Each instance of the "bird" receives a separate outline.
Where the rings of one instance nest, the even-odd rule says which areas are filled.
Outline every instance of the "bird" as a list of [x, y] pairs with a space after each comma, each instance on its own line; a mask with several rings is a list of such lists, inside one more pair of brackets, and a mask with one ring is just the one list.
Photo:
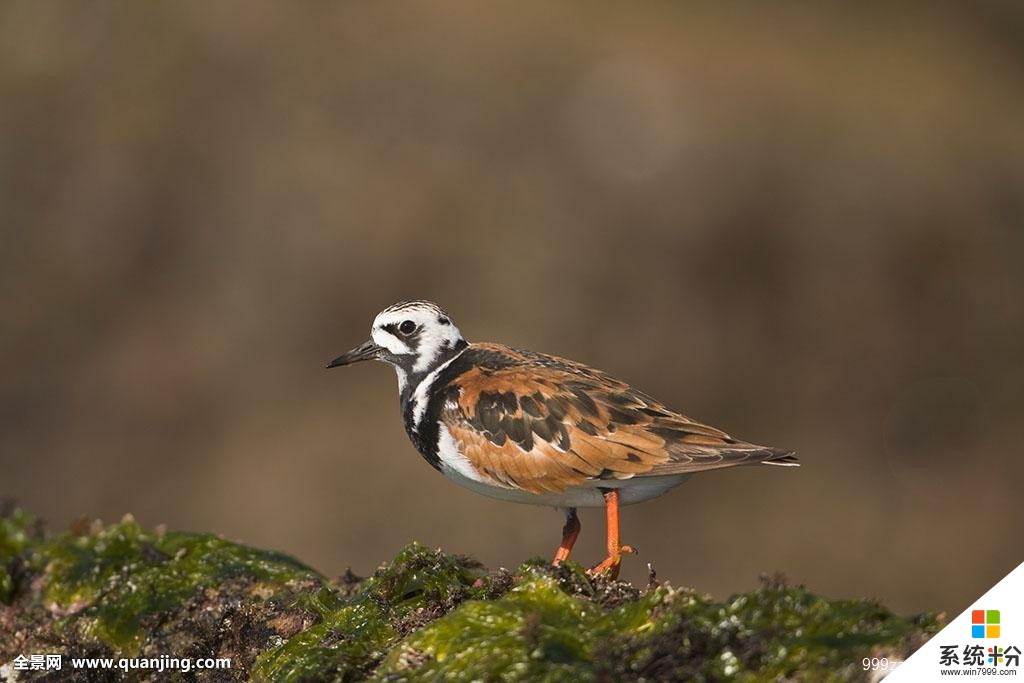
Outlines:
[[447, 311], [429, 300], [409, 300], [386, 307], [373, 320], [370, 339], [329, 362], [328, 369], [373, 359], [392, 365], [397, 373], [401, 412], [407, 434], [419, 453], [433, 468], [464, 488], [501, 500], [560, 508], [565, 514], [562, 539], [551, 564], [558, 565], [567, 561], [581, 529], [577, 508], [605, 507], [607, 557], [589, 570], [590, 575], [618, 576], [622, 555], [635, 554], [634, 547], [619, 543], [619, 506], [642, 502], [667, 492], [698, 472], [744, 465], [799, 466], [794, 451], [753, 444], [667, 408], [663, 403], [602, 371], [568, 359], [490, 342], [467, 342]]

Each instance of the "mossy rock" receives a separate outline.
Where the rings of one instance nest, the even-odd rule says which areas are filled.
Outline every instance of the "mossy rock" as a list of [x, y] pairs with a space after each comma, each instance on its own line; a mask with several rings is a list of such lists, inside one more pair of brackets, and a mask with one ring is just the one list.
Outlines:
[[[621, 582], [589, 578], [575, 563], [555, 568], [535, 559], [511, 571], [488, 571], [471, 559], [412, 544], [366, 580], [347, 574], [334, 582], [286, 555], [247, 547], [205, 533], [146, 533], [129, 517], [108, 527], [95, 523], [53, 536], [44, 535], [30, 513], [9, 509], [0, 516], [0, 674], [21, 680], [121, 680], [120, 672], [71, 672], [69, 657], [149, 657], [232, 658], [231, 670], [183, 673], [133, 671], [133, 680], [402, 681], [433, 680], [575, 681], [634, 680], [858, 680], [865, 676], [858, 662], [867, 655], [903, 659], [940, 628], [932, 614], [903, 619], [873, 601], [831, 601], [777, 579], [766, 581], [761, 589], [717, 601], [689, 590], [658, 584], [638, 589]], [[55, 671], [14, 671], [14, 657], [36, 653], [63, 654], [63, 678], [54, 678]]]

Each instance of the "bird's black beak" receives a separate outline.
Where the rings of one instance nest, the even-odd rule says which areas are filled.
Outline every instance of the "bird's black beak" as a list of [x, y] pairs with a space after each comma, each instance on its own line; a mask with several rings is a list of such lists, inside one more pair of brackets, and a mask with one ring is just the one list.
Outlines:
[[375, 360], [379, 358], [382, 348], [377, 345], [371, 340], [370, 340], [345, 353], [331, 361], [326, 367], [331, 368], [349, 365], [360, 361], [369, 360]]

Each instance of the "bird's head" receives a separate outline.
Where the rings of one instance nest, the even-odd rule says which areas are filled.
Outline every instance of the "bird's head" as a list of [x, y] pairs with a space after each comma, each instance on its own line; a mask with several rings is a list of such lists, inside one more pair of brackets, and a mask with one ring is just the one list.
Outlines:
[[371, 339], [331, 361], [327, 368], [349, 365], [362, 360], [378, 360], [389, 363], [396, 368], [401, 388], [405, 388], [410, 379], [423, 376], [451, 358], [468, 345], [449, 315], [435, 303], [421, 300], [397, 303], [385, 309], [375, 317], [371, 331]]

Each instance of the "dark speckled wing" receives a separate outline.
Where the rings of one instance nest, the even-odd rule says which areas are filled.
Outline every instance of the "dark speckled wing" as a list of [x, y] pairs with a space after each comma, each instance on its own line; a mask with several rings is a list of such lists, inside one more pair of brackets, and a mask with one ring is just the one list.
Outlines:
[[747, 464], [796, 464], [791, 452], [741, 442], [725, 433], [667, 409], [653, 398], [593, 368], [566, 359], [490, 344], [473, 344], [460, 356], [444, 389], [446, 398], [439, 416], [465, 457], [481, 475], [492, 484], [536, 493], [555, 492], [601, 480], [680, 474]]

